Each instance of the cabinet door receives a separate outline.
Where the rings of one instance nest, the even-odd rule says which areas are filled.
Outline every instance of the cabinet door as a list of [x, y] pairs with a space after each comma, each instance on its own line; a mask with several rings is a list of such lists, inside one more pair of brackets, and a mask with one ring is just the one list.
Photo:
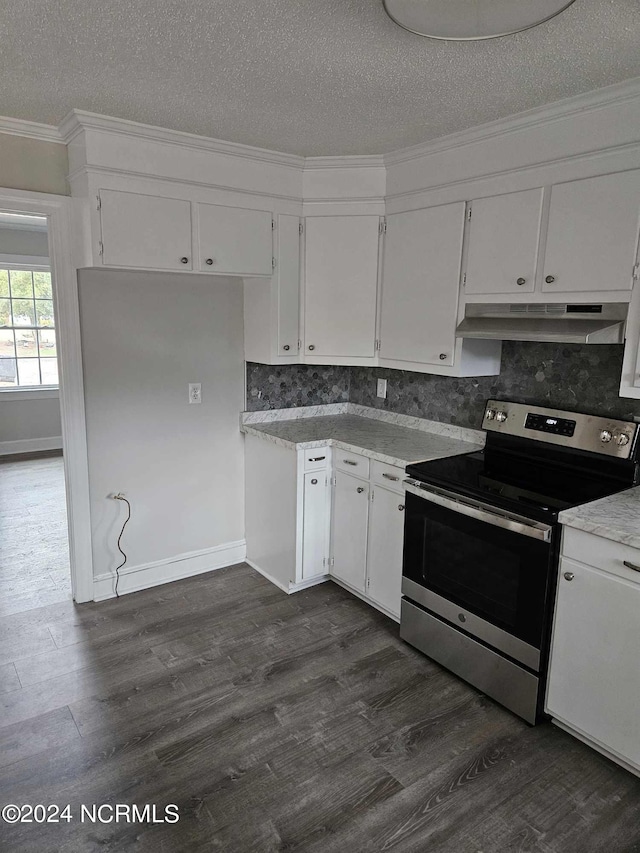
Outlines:
[[332, 552], [333, 561], [330, 573], [360, 592], [365, 592], [365, 583], [369, 497], [369, 483], [337, 470], [335, 477], [335, 484], [333, 498]]
[[510, 294], [534, 291], [543, 199], [543, 188], [530, 190], [474, 200], [472, 204], [472, 215], [469, 231], [469, 245], [467, 258], [465, 294]]
[[461, 202], [447, 205], [392, 215], [387, 218], [387, 230], [385, 242], [381, 318], [381, 359], [398, 360], [426, 364], [453, 365], [465, 214], [465, 204]]
[[555, 185], [552, 189], [542, 288], [546, 292], [631, 290], [633, 281], [633, 270], [637, 248], [640, 208], [640, 169]]
[[325, 217], [308, 217], [305, 222], [305, 355], [312, 357], [373, 357], [375, 352], [378, 263], [379, 216], [329, 216]]
[[329, 492], [328, 479], [325, 471], [317, 471], [304, 475], [303, 517], [302, 574], [302, 579], [306, 580], [327, 573], [329, 517]]
[[275, 277], [277, 285], [277, 352], [279, 356], [293, 356], [298, 354], [299, 326], [300, 260], [300, 221], [298, 217], [287, 215], [278, 215], [275, 234], [276, 246], [276, 264]]
[[103, 263], [107, 265], [166, 270], [192, 270], [191, 247], [191, 203], [185, 200], [159, 197], [109, 190], [100, 190], [100, 209], [103, 250]]
[[198, 204], [197, 208], [198, 222], [198, 239], [199, 255], [197, 267], [204, 272], [244, 275], [271, 275], [273, 254], [272, 225], [272, 216], [270, 212], [205, 204]]
[[[547, 699], [548, 712], [640, 768], [640, 739], [638, 735], [638, 708], [640, 701], [640, 668], [638, 664], [638, 637], [640, 633], [640, 583], [591, 568], [564, 558], [561, 567], [554, 626]], [[565, 576], [566, 572], [574, 576], [570, 581]]]
[[367, 575], [367, 594], [375, 601], [395, 616], [400, 617], [404, 519], [404, 496], [376, 486], [372, 495], [368, 542]]

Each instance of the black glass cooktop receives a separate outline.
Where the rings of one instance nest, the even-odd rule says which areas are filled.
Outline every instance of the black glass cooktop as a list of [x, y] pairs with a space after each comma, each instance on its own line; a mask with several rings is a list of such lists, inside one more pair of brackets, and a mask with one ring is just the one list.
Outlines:
[[628, 488], [634, 483], [635, 466], [597, 465], [577, 456], [569, 457], [551, 453], [544, 457], [529, 457], [525, 454], [496, 452], [488, 448], [484, 451], [409, 465], [406, 469], [407, 475], [428, 484], [471, 497], [475, 497], [490, 505], [503, 508], [536, 519], [553, 519], [560, 510], [586, 503]]

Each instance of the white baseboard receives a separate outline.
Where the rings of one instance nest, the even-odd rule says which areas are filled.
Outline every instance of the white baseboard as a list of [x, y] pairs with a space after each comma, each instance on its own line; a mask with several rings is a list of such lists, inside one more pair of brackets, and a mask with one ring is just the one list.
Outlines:
[[[207, 549], [181, 554], [174, 557], [130, 567], [125, 566], [119, 573], [118, 591], [119, 595], [138, 591], [236, 564], [245, 561], [246, 549], [245, 539]], [[94, 600], [99, 601], [115, 597], [116, 572], [109, 572], [95, 577], [93, 584]]]
[[7, 441], [0, 442], [0, 456], [46, 451], [62, 449], [62, 436], [54, 436], [34, 439]]
[[288, 594], [294, 593], [330, 580], [329, 575], [318, 576], [308, 580], [297, 583], [292, 582], [284, 583], [265, 571], [250, 559], [245, 558], [246, 563], [260, 574], [276, 586]]

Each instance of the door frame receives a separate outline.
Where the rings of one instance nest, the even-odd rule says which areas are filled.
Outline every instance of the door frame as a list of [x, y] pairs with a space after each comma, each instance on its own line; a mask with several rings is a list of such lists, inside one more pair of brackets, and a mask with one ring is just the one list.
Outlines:
[[72, 237], [76, 202], [70, 197], [4, 188], [0, 188], [0, 210], [31, 213], [47, 216], [48, 223], [49, 253], [58, 339], [59, 386], [69, 543], [71, 585], [74, 600], [78, 603], [94, 600], [88, 463], [77, 273], [74, 256]]

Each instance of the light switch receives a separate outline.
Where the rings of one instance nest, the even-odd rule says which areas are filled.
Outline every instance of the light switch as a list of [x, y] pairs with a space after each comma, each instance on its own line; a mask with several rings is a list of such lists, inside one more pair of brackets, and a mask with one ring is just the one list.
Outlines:
[[377, 397], [381, 398], [386, 399], [387, 395], [387, 379], [377, 379]]
[[202, 400], [201, 391], [201, 383], [189, 383], [189, 404], [200, 404]]

